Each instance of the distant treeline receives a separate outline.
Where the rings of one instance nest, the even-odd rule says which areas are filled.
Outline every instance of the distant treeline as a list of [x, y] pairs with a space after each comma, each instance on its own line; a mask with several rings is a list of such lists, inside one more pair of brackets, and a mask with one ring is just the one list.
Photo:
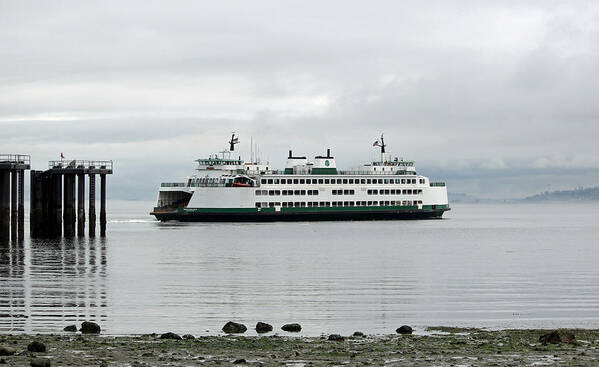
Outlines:
[[580, 187], [573, 190], [547, 191], [542, 193], [527, 197], [522, 200], [527, 201], [570, 201], [575, 200], [582, 201], [599, 200], [599, 187], [595, 187], [587, 188]]

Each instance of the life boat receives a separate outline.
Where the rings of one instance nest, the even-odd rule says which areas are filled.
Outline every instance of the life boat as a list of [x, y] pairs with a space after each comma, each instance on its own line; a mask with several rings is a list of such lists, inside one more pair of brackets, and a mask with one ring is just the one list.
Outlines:
[[235, 182], [231, 185], [234, 187], [251, 187], [251, 185], [247, 183], [237, 182]]

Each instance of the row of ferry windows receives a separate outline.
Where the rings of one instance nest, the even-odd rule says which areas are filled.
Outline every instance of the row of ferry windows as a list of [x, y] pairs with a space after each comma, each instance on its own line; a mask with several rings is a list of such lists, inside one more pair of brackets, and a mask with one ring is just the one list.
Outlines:
[[272, 208], [276, 206], [287, 207], [329, 207], [364, 206], [409, 206], [422, 204], [422, 201], [413, 201], [344, 201], [322, 202], [255, 202], [255, 208], [264, 208], [268, 207]]
[[258, 196], [274, 196], [285, 195], [289, 196], [294, 195], [317, 195], [319, 194], [319, 190], [256, 190], [255, 193]]
[[[324, 179], [261, 179], [261, 184], [285, 184], [289, 185], [294, 184], [416, 184], [416, 179], [407, 179], [403, 178], [391, 179], [347, 179]], [[425, 184], [425, 179], [419, 179], [419, 184]]]
[[422, 194], [422, 189], [402, 189], [404, 190], [396, 189], [398, 190], [392, 189], [379, 190], [373, 189], [375, 190], [367, 190], [367, 194], [370, 195], [413, 195]]

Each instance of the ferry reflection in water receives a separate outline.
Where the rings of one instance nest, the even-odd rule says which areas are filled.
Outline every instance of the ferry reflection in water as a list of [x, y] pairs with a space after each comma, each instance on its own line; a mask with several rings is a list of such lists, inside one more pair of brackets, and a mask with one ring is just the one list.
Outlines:
[[84, 320], [96, 320], [100, 322], [106, 319], [107, 296], [106, 291], [106, 238], [77, 238], [73, 239], [41, 240], [28, 240], [24, 242], [0, 243], [0, 332], [59, 332], [66, 325], [78, 323]]

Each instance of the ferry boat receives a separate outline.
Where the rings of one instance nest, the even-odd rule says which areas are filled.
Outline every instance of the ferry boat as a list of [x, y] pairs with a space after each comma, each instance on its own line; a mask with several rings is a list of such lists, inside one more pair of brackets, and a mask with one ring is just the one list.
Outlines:
[[231, 156], [239, 139], [233, 134], [229, 143], [229, 149], [197, 160], [196, 173], [181, 182], [165, 182], [160, 185], [157, 204], [151, 213], [160, 221], [174, 221], [231, 222], [353, 220], [377, 220], [441, 218], [443, 213], [450, 210], [445, 182], [430, 182], [427, 177], [417, 174], [413, 161], [390, 157], [385, 150], [386, 146], [383, 135], [372, 145], [381, 149], [381, 160], [369, 163], [354, 171], [339, 171], [329, 148], [326, 155], [317, 155], [310, 161], [304, 156], [295, 156], [290, 149], [284, 170], [275, 170], [268, 164], [263, 164], [256, 159], [245, 163], [240, 156], [237, 160]]

